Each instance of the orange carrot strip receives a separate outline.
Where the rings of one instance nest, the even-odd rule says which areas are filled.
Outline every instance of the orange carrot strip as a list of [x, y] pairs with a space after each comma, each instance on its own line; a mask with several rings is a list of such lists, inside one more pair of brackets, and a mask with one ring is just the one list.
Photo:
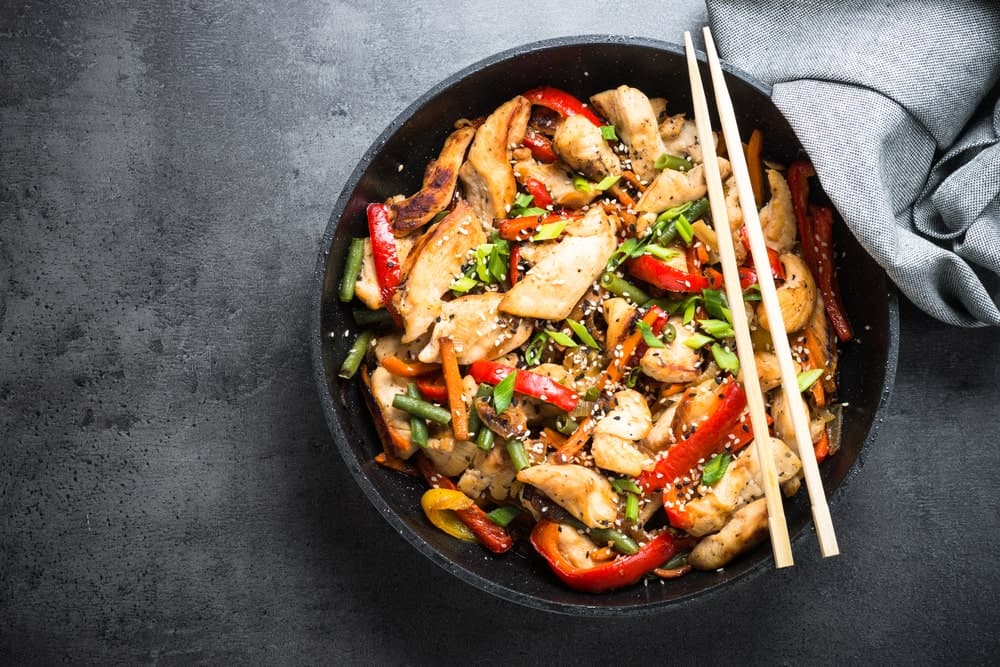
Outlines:
[[617, 183], [608, 189], [619, 201], [623, 206], [629, 209], [634, 208], [636, 202], [620, 184]]
[[395, 376], [412, 378], [438, 371], [440, 367], [436, 364], [431, 364], [415, 361], [405, 361], [393, 355], [382, 358], [381, 365], [388, 371]]
[[[808, 364], [810, 368], [827, 368], [826, 357], [822, 344], [812, 332], [807, 328], [805, 332], [805, 340], [809, 356], [809, 360]], [[810, 390], [817, 407], [824, 407], [826, 403], [826, 399], [825, 392], [821, 377], [812, 386]]]
[[755, 129], [752, 133], [745, 150], [745, 157], [748, 168], [750, 180], [755, 202], [758, 208], [762, 206], [764, 193], [764, 180], [763, 163], [761, 158], [762, 152], [762, 133], [760, 129]]
[[449, 338], [441, 338], [440, 343], [440, 350], [443, 372], [448, 394], [448, 401], [452, 416], [452, 427], [456, 440], [465, 441], [469, 440], [468, 423], [468, 409], [465, 403], [462, 391], [463, 385], [453, 341]]
[[823, 461], [829, 454], [829, 436], [826, 428], [824, 427], [821, 435], [814, 444], [814, 451], [817, 462]]
[[555, 449], [559, 449], [566, 441], [567, 437], [560, 433], [548, 427], [544, 427], [541, 436], [546, 445]]

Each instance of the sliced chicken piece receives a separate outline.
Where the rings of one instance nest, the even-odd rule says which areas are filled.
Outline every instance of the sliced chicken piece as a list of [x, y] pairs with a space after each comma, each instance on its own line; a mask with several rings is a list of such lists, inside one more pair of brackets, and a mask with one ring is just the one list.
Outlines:
[[430, 437], [424, 452], [432, 461], [437, 471], [444, 476], [451, 477], [461, 474], [471, 465], [480, 450], [474, 442], [464, 441], [457, 441], [451, 436], [443, 435], [439, 437]]
[[673, 341], [665, 344], [663, 348], [648, 348], [641, 359], [640, 366], [643, 373], [649, 377], [664, 383], [687, 383], [695, 381], [701, 373], [701, 357], [698, 351], [686, 346], [683, 342], [695, 334], [682, 324], [680, 318], [671, 318], [669, 322], [674, 327], [675, 337]]
[[647, 435], [640, 443], [643, 448], [651, 452], [655, 453], [666, 449], [676, 441], [673, 431], [673, 424], [679, 402], [673, 402], [657, 417], [650, 431]]
[[486, 496], [495, 501], [501, 501], [507, 498], [517, 473], [502, 447], [495, 447], [487, 453], [480, 450], [473, 465], [464, 472], [456, 485], [462, 492], [475, 500]]
[[680, 157], [688, 157], [697, 164], [703, 162], [703, 154], [698, 138], [696, 123], [692, 120], [688, 120], [683, 113], [666, 118], [659, 126], [659, 131], [666, 153]]
[[558, 163], [540, 163], [529, 157], [519, 161], [514, 165], [514, 174], [518, 181], [523, 184], [529, 179], [535, 179], [546, 187], [556, 206], [565, 208], [578, 209], [588, 204], [596, 198], [600, 193], [596, 188], [590, 188], [588, 192], [582, 192], [575, 187], [570, 173]]
[[[764, 496], [763, 490], [759, 484], [760, 470], [756, 447], [752, 444], [739, 454], [726, 471], [722, 479], [713, 486], [710, 491], [686, 504], [686, 511], [695, 524], [687, 531], [693, 535], [700, 536], [718, 531], [727, 523], [734, 512], [744, 505]], [[778, 475], [779, 485], [795, 477], [801, 469], [801, 460], [781, 439], [771, 437], [771, 444]]]
[[531, 336], [533, 329], [530, 321], [500, 313], [499, 308], [504, 295], [497, 292], [487, 292], [482, 294], [467, 295], [442, 303], [438, 318], [433, 328], [430, 340], [418, 356], [418, 360], [428, 363], [440, 362], [440, 339], [446, 337], [452, 339], [459, 364], [466, 365], [482, 359], [496, 359], [519, 347]]
[[464, 196], [470, 203], [482, 222], [489, 228], [494, 218], [505, 218], [516, 195], [516, 183], [510, 161], [512, 148], [522, 142], [527, 126], [531, 105], [525, 97], [517, 96], [496, 109], [477, 130], [465, 162], [459, 170]]
[[442, 306], [441, 298], [448, 290], [456, 275], [460, 273], [468, 251], [487, 241], [481, 222], [467, 202], [460, 201], [451, 213], [425, 233], [403, 262], [401, 287], [393, 298], [404, 324], [405, 332], [401, 341], [406, 343], [416, 339], [426, 332], [441, 312]]
[[626, 299], [622, 297], [615, 297], [603, 301], [603, 308], [604, 318], [607, 325], [605, 344], [606, 352], [610, 354], [623, 341], [630, 331], [637, 309]]
[[[371, 242], [370, 238], [364, 238], [364, 254], [360, 273], [355, 286], [355, 296], [371, 310], [377, 310], [383, 307], [381, 294], [377, 277]], [[414, 244], [414, 239], [406, 237], [396, 239], [397, 254], [400, 261], [404, 263]]]
[[[819, 296], [815, 280], [804, 260], [794, 253], [784, 253], [779, 256], [786, 279], [776, 289], [777, 298], [780, 308], [781, 315], [786, 333], [798, 331], [808, 324]], [[771, 331], [770, 321], [761, 302], [756, 309], [759, 325], [766, 330]]]
[[420, 339], [403, 345], [400, 334], [386, 334], [378, 337], [374, 346], [373, 350], [376, 361], [381, 363], [383, 359], [389, 356], [394, 356], [405, 361], [414, 361], [418, 360], [418, 355], [428, 341]]
[[[688, 172], [684, 172], [668, 169], [662, 170], [640, 198], [636, 206], [636, 211], [658, 213], [670, 208], [704, 197], [707, 191], [703, 165], [699, 164]], [[719, 157], [720, 172], [723, 178], [727, 178], [731, 172], [729, 161]]]
[[759, 213], [760, 222], [765, 238], [766, 245], [780, 253], [789, 252], [795, 244], [797, 236], [797, 223], [795, 218], [790, 189], [784, 177], [777, 171], [773, 169], [768, 169], [767, 173], [771, 197], [767, 204], [762, 207]]
[[410, 415], [392, 406], [393, 399], [396, 394], [405, 393], [407, 388], [404, 379], [397, 378], [379, 365], [372, 373], [370, 379], [370, 388], [374, 399], [382, 415], [397, 453], [402, 458], [409, 458], [420, 448], [411, 441]]
[[617, 517], [617, 497], [608, 480], [602, 475], [589, 468], [574, 464], [541, 464], [526, 468], [517, 473], [517, 480], [523, 483], [532, 485], [590, 528], [609, 527]]
[[553, 138], [553, 150], [567, 165], [580, 172], [593, 181], [599, 181], [610, 175], [617, 176], [622, 173], [622, 167], [619, 159], [603, 137], [599, 128], [581, 115], [574, 115], [566, 118], [559, 126]]
[[668, 101], [664, 98], [649, 98], [650, 105], [653, 109], [655, 117], [659, 120], [666, 112]]
[[727, 564], [736, 557], [762, 542], [767, 535], [767, 512], [765, 499], [761, 498], [743, 507], [735, 513], [722, 530], [701, 540], [694, 548], [688, 558], [688, 563], [699, 570], [715, 570]]
[[[781, 386], [781, 380], [780, 369], [778, 359], [776, 353], [765, 351], [755, 351], [754, 356], [755, 362], [762, 391], [767, 392]], [[796, 373], [800, 372], [800, 364], [792, 360]]]
[[456, 188], [460, 168], [464, 160], [466, 151], [476, 132], [473, 126], [465, 126], [454, 131], [446, 140], [438, 157], [427, 165], [421, 189], [413, 195], [393, 205], [396, 215], [393, 222], [394, 230], [402, 236], [425, 225], [438, 213], [443, 210], [450, 204]]
[[643, 182], [650, 182], [658, 175], [654, 164], [656, 159], [667, 151], [659, 132], [656, 113], [648, 97], [638, 89], [623, 85], [594, 95], [589, 99], [602, 115], [615, 126], [617, 134], [627, 147], [632, 170]]
[[[777, 435], [792, 446], [796, 452], [798, 451], [791, 414], [783, 391], [776, 391], [772, 400], [771, 413], [774, 419], [774, 430]], [[825, 421], [821, 419], [811, 419], [809, 425], [811, 442], [815, 442], [822, 435], [822, 431], [825, 427]], [[803, 407], [807, 415], [810, 414], [808, 403], [798, 394], [798, 400], [802, 401]]]
[[626, 389], [616, 393], [613, 398], [613, 407], [597, 424], [594, 429], [591, 450], [595, 464], [601, 468], [637, 477], [652, 462], [633, 444], [646, 436], [652, 427], [652, 419], [645, 398], [633, 389]]
[[602, 272], [608, 259], [617, 247], [616, 227], [600, 207], [593, 207], [583, 218], [571, 222], [565, 229], [566, 235], [549, 255], [533, 266], [517, 284], [505, 293], [499, 310], [516, 316], [549, 320], [562, 320], [569, 316], [576, 304]]

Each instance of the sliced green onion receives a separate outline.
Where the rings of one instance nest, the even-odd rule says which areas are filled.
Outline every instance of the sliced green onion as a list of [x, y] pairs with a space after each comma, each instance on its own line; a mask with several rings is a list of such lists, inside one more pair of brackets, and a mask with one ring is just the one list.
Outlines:
[[526, 363], [530, 366], [534, 366], [539, 364], [541, 360], [541, 354], [548, 341], [548, 335], [544, 331], [537, 333], [526, 347], [524, 351], [524, 358]]
[[637, 495], [633, 493], [626, 494], [625, 518], [633, 523], [639, 520], [639, 500]]
[[645, 322], [640, 320], [635, 325], [642, 335], [644, 341], [649, 348], [665, 348], [665, 345], [653, 332], [650, 325]]
[[339, 297], [341, 302], [349, 302], [354, 298], [355, 286], [362, 267], [364, 252], [364, 239], [360, 238], [353, 238], [351, 242], [346, 256], [342, 278], [339, 291]]
[[687, 202], [685, 203], [668, 209], [659, 214], [656, 220], [657, 223], [662, 223], [673, 220], [686, 213], [692, 208], [692, 202]]
[[612, 544], [617, 551], [626, 555], [631, 555], [639, 552], [639, 546], [634, 540], [623, 533], [614, 529], [602, 528], [592, 528], [587, 531], [594, 541], [599, 544]]
[[611, 485], [616, 493], [620, 494], [628, 492], [636, 494], [641, 494], [642, 492], [633, 479], [625, 477], [623, 478], [617, 478], [610, 480]]
[[679, 171], [688, 171], [692, 169], [694, 165], [688, 160], [681, 157], [663, 153], [654, 161], [654, 167], [659, 170], [668, 169]]
[[592, 184], [587, 179], [582, 176], [578, 175], [574, 175], [572, 180], [575, 189], [580, 192], [585, 193], [590, 193], [592, 189]]
[[610, 188], [617, 183], [621, 176], [616, 176], [608, 175], [600, 181], [596, 183], [594, 187], [599, 190], [604, 191]]
[[577, 347], [577, 343], [569, 336], [562, 332], [550, 330], [546, 330], [546, 333], [553, 342], [563, 347]]
[[730, 324], [724, 320], [712, 319], [698, 320], [699, 326], [707, 333], [717, 339], [722, 339], [734, 336], [735, 332]]
[[[475, 399], [469, 411], [469, 424], [468, 429], [470, 434], [477, 434], [482, 426], [482, 422], [478, 412], [475, 407]], [[481, 383], [478, 387], [473, 399], [482, 398], [487, 398], [491, 396], [493, 387], [486, 383]]]
[[720, 320], [724, 320], [732, 326], [732, 314], [728, 307], [728, 302], [724, 294], [721, 290], [703, 289], [702, 292], [704, 305], [707, 313], [712, 317]]
[[584, 398], [586, 401], [593, 402], [598, 400], [600, 396], [601, 392], [600, 388], [592, 385], [585, 393]]
[[558, 415], [553, 422], [556, 431], [564, 435], [571, 435], [578, 427], [578, 423], [572, 418], [567, 415]]
[[714, 457], [704, 466], [701, 484], [707, 486], [713, 485], [722, 479], [731, 461], [731, 456], [728, 452]]
[[637, 304], [641, 305], [647, 302], [650, 298], [648, 294], [636, 286], [613, 273], [605, 271], [601, 274], [600, 282], [601, 286], [607, 290], [619, 296], [627, 297]]
[[577, 338], [587, 346], [592, 348], [599, 349], [599, 345], [587, 329], [579, 321], [567, 318], [566, 323], [572, 331], [576, 334]]
[[462, 294], [466, 293], [480, 284], [480, 282], [473, 278], [466, 276], [462, 276], [455, 280], [450, 286], [451, 291]]
[[740, 365], [737, 355], [731, 351], [717, 343], [713, 343], [710, 349], [717, 365], [722, 369], [730, 372], [734, 375], [738, 373]]
[[343, 362], [338, 374], [340, 378], [348, 379], [352, 378], [356, 373], [360, 366], [369, 347], [372, 337], [372, 333], [368, 329], [359, 335], [352, 344]]
[[797, 382], [800, 393], [806, 391], [822, 376], [825, 371], [823, 368], [815, 368], [810, 370], [800, 372], [797, 377]]
[[758, 283], [754, 283], [747, 287], [743, 292], [743, 298], [744, 302], [756, 302], [762, 300], [762, 296], [760, 291], [760, 287]]
[[533, 195], [525, 193], [517, 193], [514, 201], [512, 205], [512, 210], [516, 208], [524, 209], [530, 206], [534, 200]]
[[638, 366], [634, 366], [628, 373], [625, 378], [625, 386], [629, 388], [633, 388], [637, 384], [640, 373], [641, 368]]
[[645, 254], [648, 254], [665, 261], [677, 257], [680, 253], [676, 248], [667, 248], [657, 244], [649, 244], [644, 249]]
[[505, 411], [509, 406], [512, 401], [514, 392], [514, 385], [516, 381], [516, 371], [510, 373], [493, 388], [493, 401], [495, 410], [499, 414]]
[[537, 242], [550, 240], [558, 238], [566, 226], [568, 221], [564, 220], [560, 220], [541, 225], [538, 232], [530, 240]]
[[702, 301], [702, 297], [696, 295], [691, 297], [690, 297], [683, 302], [683, 310], [682, 323], [686, 325], [693, 321], [693, 320], [699, 301]]
[[490, 451], [493, 446], [495, 438], [495, 434], [489, 427], [484, 426], [480, 430], [478, 436], [477, 434], [476, 443], [477, 447], [484, 451]]
[[698, 333], [696, 333], [686, 339], [682, 342], [691, 349], [700, 349], [705, 345], [713, 342], [713, 339], [705, 335]]
[[522, 440], [515, 439], [508, 439], [505, 444], [506, 450], [516, 471], [520, 471], [530, 466], [530, 462], [526, 454]]
[[509, 505], [503, 505], [487, 513], [487, 515], [492, 522], [502, 527], [506, 527], [522, 512], [519, 508]]
[[685, 243], [685, 244], [690, 245], [694, 237], [694, 231], [689, 221], [685, 216], [681, 215], [676, 220], [677, 231]]
[[[428, 439], [428, 432], [427, 425], [425, 420], [416, 416], [411, 416], [411, 441], [419, 446], [423, 448], [427, 447]], [[412, 398], [422, 400], [422, 396], [415, 382], [409, 382], [407, 388], [407, 395]]]
[[662, 231], [655, 233], [655, 237], [659, 245], [664, 246], [672, 244], [677, 238], [678, 234], [676, 220], [671, 220], [663, 227]]
[[415, 416], [442, 424], [448, 424], [451, 420], [451, 415], [450, 411], [441, 407], [420, 399], [412, 398], [406, 394], [400, 393], [393, 396], [392, 406]]
[[394, 324], [392, 317], [386, 309], [371, 310], [364, 308], [360, 308], [352, 311], [352, 316], [354, 320], [359, 326], [368, 327]]
[[709, 211], [710, 206], [707, 198], [702, 198], [692, 203], [691, 207], [684, 214], [689, 221], [696, 221], [705, 216]]
[[606, 264], [605, 271], [613, 271], [626, 260], [642, 253], [643, 245], [637, 238], [630, 238], [619, 245], [609, 258]]
[[531, 207], [526, 209], [519, 209], [515, 211], [511, 209], [518, 214], [509, 217], [521, 217], [542, 216], [547, 214], [549, 212], [544, 209], [537, 207]]
[[676, 337], [676, 329], [673, 324], [668, 322], [666, 323], [660, 337], [668, 343], [672, 343]]
[[616, 134], [616, 130], [614, 125], [604, 125], [600, 127], [600, 131], [603, 139], [607, 141], [618, 141], [618, 138]]

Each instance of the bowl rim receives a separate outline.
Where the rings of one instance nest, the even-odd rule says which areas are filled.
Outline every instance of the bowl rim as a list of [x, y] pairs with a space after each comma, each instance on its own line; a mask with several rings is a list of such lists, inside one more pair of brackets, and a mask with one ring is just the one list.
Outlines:
[[[322, 315], [324, 308], [323, 292], [333, 239], [354, 192], [381, 146], [422, 107], [452, 86], [471, 75], [509, 59], [561, 47], [616, 44], [649, 48], [682, 56], [686, 53], [680, 44], [644, 37], [615, 34], [585, 34], [532, 41], [487, 56], [443, 78], [397, 114], [365, 151], [343, 185], [320, 241], [311, 290], [309, 341], [313, 373], [327, 425], [341, 458], [369, 501], [391, 526], [421, 553], [438, 566], [467, 583], [494, 596], [529, 608], [568, 615], [598, 617], [623, 617], [655, 614], [686, 608], [746, 584], [765, 570], [773, 567], [773, 555], [767, 555], [756, 564], [733, 577], [680, 597], [666, 600], [608, 607], [546, 600], [490, 580], [451, 560], [413, 531], [381, 496], [347, 448], [345, 432], [336, 413], [323, 357], [324, 339]], [[871, 424], [854, 460], [839, 485], [827, 496], [828, 505], [832, 511], [844, 497], [848, 486], [859, 473], [884, 421], [896, 375], [899, 343], [899, 308], [897, 288], [886, 277], [888, 331], [884, 382]], [[722, 69], [770, 98], [772, 86], [723, 61]], [[800, 544], [807, 534], [815, 534], [811, 516], [805, 525], [792, 539], [793, 546]], [[704, 51], [695, 50], [699, 63], [707, 63]]]

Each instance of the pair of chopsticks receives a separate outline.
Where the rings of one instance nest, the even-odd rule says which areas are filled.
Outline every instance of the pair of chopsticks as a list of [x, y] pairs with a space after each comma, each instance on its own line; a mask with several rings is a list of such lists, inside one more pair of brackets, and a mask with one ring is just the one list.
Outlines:
[[[810, 499], [814, 523], [822, 555], [826, 557], [837, 555], [839, 551], [809, 432], [809, 420], [798, 388], [796, 374], [767, 254], [767, 250], [758, 215], [734, 110], [710, 29], [706, 26], [703, 30], [707, 55], [720, 121], [737, 187], [752, 256], [779, 366], [785, 400], [791, 415], [797, 447]], [[699, 143], [705, 147], [703, 160], [713, 224], [723, 268], [724, 283], [732, 314], [737, 351], [742, 371], [769, 519], [769, 529], [776, 566], [780, 568], [794, 565], [765, 411], [742, 294], [723, 188], [715, 151], [708, 105], [690, 33], [685, 31], [685, 44]]]

